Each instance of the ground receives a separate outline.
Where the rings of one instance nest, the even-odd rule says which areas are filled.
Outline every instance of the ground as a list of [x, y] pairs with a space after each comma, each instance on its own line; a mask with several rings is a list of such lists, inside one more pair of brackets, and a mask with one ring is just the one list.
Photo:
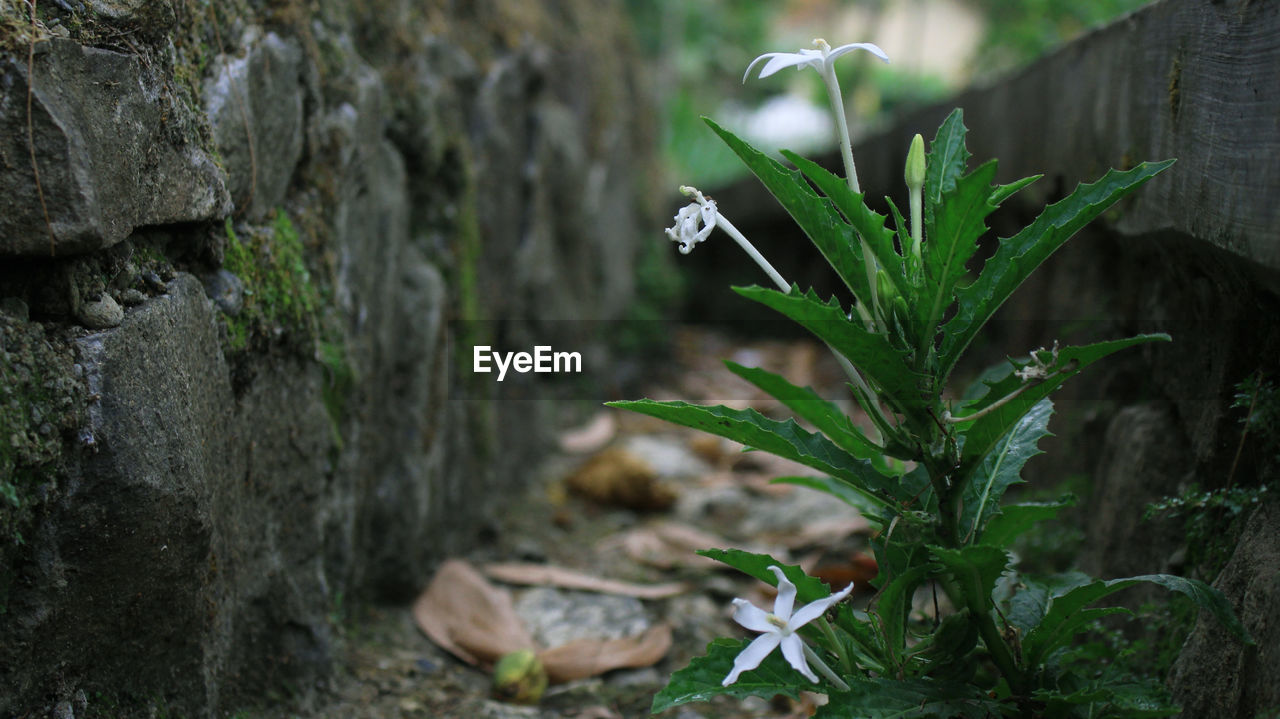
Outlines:
[[[604, 409], [591, 422], [562, 436], [562, 448], [541, 467], [516, 511], [504, 512], [492, 541], [465, 558], [474, 566], [516, 562], [565, 567], [594, 577], [651, 585], [685, 582], [685, 591], [668, 598], [648, 601], [622, 595], [493, 583], [512, 592], [520, 618], [543, 644], [556, 644], [583, 636], [608, 637], [634, 633], [664, 621], [672, 627], [673, 644], [657, 664], [551, 686], [538, 707], [507, 704], [490, 699], [491, 675], [441, 650], [416, 626], [411, 607], [364, 608], [343, 623], [344, 661], [313, 712], [269, 714], [274, 717], [309, 716], [326, 719], [414, 717], [611, 719], [648, 716], [652, 699], [670, 673], [682, 667], [714, 637], [740, 635], [729, 617], [730, 598], [742, 596], [768, 607], [763, 585], [693, 554], [695, 549], [732, 546], [750, 548], [805, 565], [834, 584], [868, 580], [864, 522], [852, 509], [808, 490], [768, 483], [772, 477], [810, 473], [807, 469], [714, 438], [637, 415]], [[833, 398], [841, 392], [839, 370], [817, 343], [806, 342], [741, 344], [705, 331], [686, 331], [676, 337], [678, 370], [643, 393], [654, 398], [680, 398], [753, 407], [782, 418], [786, 412], [723, 369], [720, 357], [783, 372], [799, 385], [811, 384]], [[787, 700], [691, 704], [661, 714], [671, 719], [808, 716], [816, 696], [798, 704]], [[264, 716], [252, 710], [244, 718]]]

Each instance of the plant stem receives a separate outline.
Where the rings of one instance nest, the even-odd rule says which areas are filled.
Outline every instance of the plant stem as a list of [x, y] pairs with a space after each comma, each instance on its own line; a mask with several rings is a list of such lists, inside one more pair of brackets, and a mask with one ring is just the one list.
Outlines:
[[[861, 194], [856, 168], [852, 154], [851, 141], [843, 99], [832, 63], [826, 62], [822, 71], [823, 79], [828, 91], [828, 96], [837, 124], [837, 138], [845, 170], [846, 180], [851, 190], [855, 193]], [[860, 236], [864, 263], [871, 297], [872, 317], [880, 317], [879, 302], [877, 295], [875, 274], [878, 267], [875, 257], [865, 239]]]
[[806, 644], [803, 644], [804, 653], [807, 660], [817, 669], [818, 673], [823, 675], [827, 679], [840, 691], [847, 692], [850, 688], [847, 683], [831, 670], [824, 660]]
[[832, 646], [839, 660], [841, 669], [845, 674], [852, 675], [854, 671], [853, 665], [847, 653], [844, 645], [840, 640], [834, 629], [825, 617], [821, 617], [814, 622], [822, 631], [825, 637]]
[[784, 294], [790, 292], [790, 287], [780, 274], [730, 221], [721, 214], [716, 215], [716, 225], [728, 234], [765, 272]]

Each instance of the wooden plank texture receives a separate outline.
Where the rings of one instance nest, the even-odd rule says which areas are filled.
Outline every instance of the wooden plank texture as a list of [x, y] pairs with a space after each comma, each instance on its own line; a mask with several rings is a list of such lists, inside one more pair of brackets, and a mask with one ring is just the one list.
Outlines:
[[1170, 229], [1194, 237], [1273, 270], [1280, 269], [1280, 0], [1163, 0], [1093, 32], [1011, 76], [908, 115], [888, 130], [857, 144], [855, 151], [863, 187], [900, 189], [903, 163], [911, 136], [918, 131], [931, 139], [942, 119], [955, 106], [964, 108], [974, 162], [1000, 157], [1000, 181], [1043, 172], [1047, 176], [1033, 187], [1037, 199], [1054, 199], [1080, 181], [1092, 181], [1110, 167], [1125, 167], [1141, 161], [1179, 158], [1176, 166], [1151, 182], [1124, 205], [1116, 228], [1127, 235]]

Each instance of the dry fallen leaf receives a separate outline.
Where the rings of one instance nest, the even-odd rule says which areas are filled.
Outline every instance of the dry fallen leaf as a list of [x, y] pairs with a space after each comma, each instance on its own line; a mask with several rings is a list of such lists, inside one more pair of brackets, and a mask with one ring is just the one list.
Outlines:
[[588, 460], [565, 480], [570, 490], [597, 503], [644, 511], [658, 511], [670, 508], [675, 500], [675, 493], [659, 481], [656, 473], [648, 463], [631, 452], [618, 448], [606, 450]]
[[597, 451], [605, 447], [617, 433], [617, 422], [614, 411], [599, 412], [585, 425], [565, 431], [560, 435], [558, 443], [561, 450], [573, 454], [585, 454]]
[[689, 588], [686, 583], [642, 584], [607, 579], [552, 565], [523, 563], [496, 563], [483, 566], [485, 573], [497, 580], [513, 584], [528, 585], [542, 585], [634, 597], [640, 599], [663, 599], [686, 592]]
[[748, 551], [762, 551], [761, 547], [752, 547], [697, 528], [691, 525], [670, 521], [660, 521], [615, 535], [605, 542], [602, 547], [620, 547], [624, 554], [632, 560], [660, 569], [679, 567], [707, 569], [724, 566], [714, 560], [695, 553], [700, 550], [716, 548], [725, 549], [742, 549]]
[[516, 613], [509, 591], [492, 585], [472, 566], [462, 560], [448, 560], [438, 569], [431, 583], [415, 602], [412, 611], [416, 623], [432, 641], [466, 663], [489, 665], [505, 654], [521, 649], [535, 649], [535, 642]]
[[552, 683], [560, 683], [601, 674], [615, 669], [644, 667], [652, 665], [662, 659], [673, 644], [670, 625], [659, 624], [637, 636], [606, 640], [580, 639], [558, 647], [544, 651], [538, 655]]

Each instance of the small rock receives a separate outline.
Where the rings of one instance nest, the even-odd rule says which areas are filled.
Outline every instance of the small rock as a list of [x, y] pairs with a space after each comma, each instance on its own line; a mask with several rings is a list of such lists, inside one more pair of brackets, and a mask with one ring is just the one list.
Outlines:
[[243, 284], [239, 277], [226, 269], [220, 269], [204, 278], [204, 285], [206, 294], [222, 312], [230, 316], [237, 316], [243, 307], [243, 297], [244, 293]]
[[166, 293], [168, 289], [167, 285], [155, 271], [147, 271], [140, 274], [140, 278], [146, 285], [151, 290], [158, 293]]
[[121, 302], [126, 306], [130, 307], [140, 305], [146, 301], [146, 295], [139, 290], [130, 288], [125, 290], [121, 294]]
[[26, 303], [21, 299], [14, 297], [7, 297], [0, 300], [0, 311], [24, 321], [29, 319], [29, 309]]
[[86, 327], [90, 329], [104, 329], [119, 326], [123, 320], [124, 311], [116, 301], [109, 295], [104, 293], [98, 300], [84, 303], [77, 314], [77, 319]]
[[84, 689], [78, 689], [75, 693], [72, 699], [73, 708], [78, 712], [84, 714], [88, 709], [88, 699]]
[[649, 628], [650, 623], [642, 603], [635, 598], [539, 587], [524, 592], [516, 602], [516, 611], [541, 646], [556, 647], [577, 639], [613, 639], [637, 635]]
[[51, 715], [51, 719], [75, 719], [75, 714], [71, 704], [69, 701], [63, 701], [56, 705]]

